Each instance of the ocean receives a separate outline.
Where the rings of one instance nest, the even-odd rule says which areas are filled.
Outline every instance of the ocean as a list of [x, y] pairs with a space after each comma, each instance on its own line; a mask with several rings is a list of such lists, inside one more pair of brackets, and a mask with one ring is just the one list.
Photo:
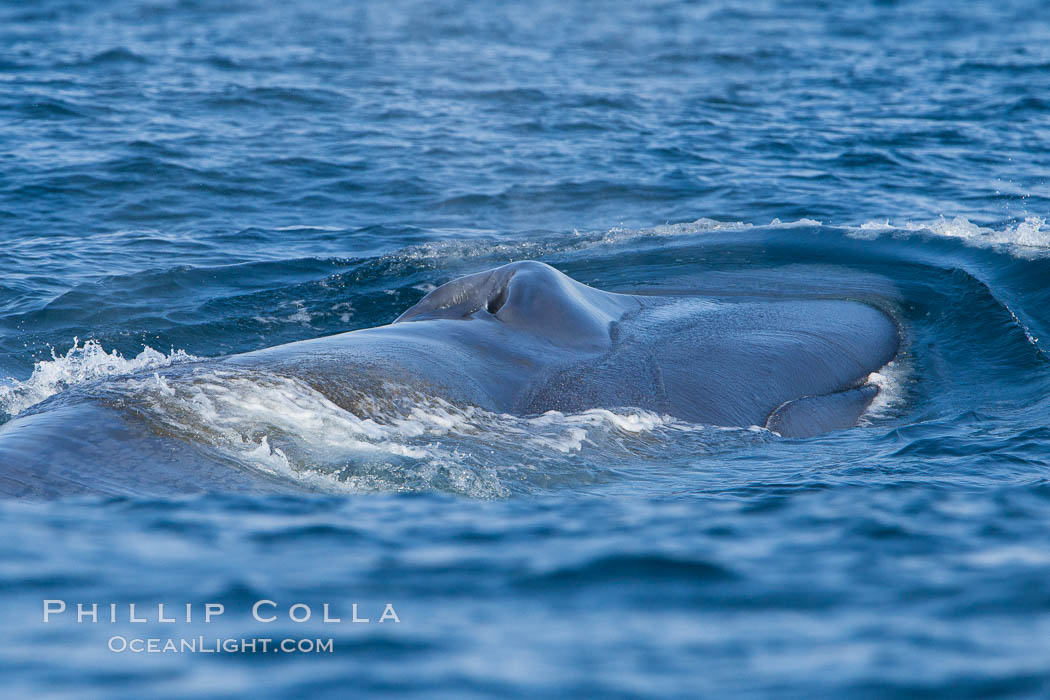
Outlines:
[[[296, 384], [218, 375], [165, 407], [197, 427], [189, 440], [216, 460], [304, 486], [280, 495], [213, 493], [0, 501], [0, 672], [7, 697], [824, 698], [1050, 697], [1050, 188], [1050, 6], [1034, 0], [958, 3], [943, 0], [534, 2], [263, 2], [46, 0], [0, 4], [0, 423], [79, 388], [140, 381], [126, 400], [147, 407], [164, 398], [150, 378], [161, 368], [389, 323], [441, 283], [512, 261], [537, 259], [599, 290], [732, 297], [740, 284], [794, 297], [858, 300], [888, 311], [902, 330], [901, 354], [873, 378], [881, 392], [855, 428], [789, 439], [758, 426], [712, 427], [627, 405], [514, 417], [422, 398], [354, 415]], [[227, 649], [222, 641], [266, 638], [278, 649]], [[105, 457], [55, 466], [90, 474]]]

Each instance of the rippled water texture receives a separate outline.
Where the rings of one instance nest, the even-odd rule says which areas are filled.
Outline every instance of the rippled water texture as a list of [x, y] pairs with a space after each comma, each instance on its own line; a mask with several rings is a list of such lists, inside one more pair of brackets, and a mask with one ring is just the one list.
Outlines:
[[[214, 461], [259, 471], [294, 488], [287, 496], [136, 497], [0, 503], [1, 670], [11, 696], [141, 696], [679, 697], [1045, 697], [1050, 694], [1050, 242], [1050, 15], [1042, 2], [713, 2], [362, 3], [42, 2], [0, 5], [0, 421], [60, 403], [67, 391], [97, 392]], [[312, 387], [276, 373], [223, 371], [199, 360], [388, 323], [442, 282], [523, 258], [541, 260], [598, 289], [739, 300], [757, 295], [862, 301], [892, 314], [902, 330], [902, 354], [872, 378], [882, 392], [855, 429], [790, 440], [753, 425], [718, 429], [627, 406], [528, 416], [502, 415], [387, 386], [337, 406]], [[111, 636], [333, 638], [333, 654], [119, 654], [106, 651]], [[127, 604], [197, 605], [193, 623], [42, 623], [42, 599]], [[348, 621], [352, 602], [374, 620], [392, 602], [400, 624], [324, 624], [323, 602]], [[280, 603], [281, 618], [268, 626], [250, 620], [251, 604], [262, 598]], [[297, 625], [284, 614], [297, 601], [313, 606], [314, 618]], [[229, 612], [207, 625], [198, 616], [205, 602], [223, 602]], [[171, 366], [193, 380], [168, 381]]]

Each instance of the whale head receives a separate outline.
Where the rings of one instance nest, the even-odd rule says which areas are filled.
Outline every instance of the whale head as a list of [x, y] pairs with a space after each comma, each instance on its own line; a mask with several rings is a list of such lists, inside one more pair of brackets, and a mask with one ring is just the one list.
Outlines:
[[415, 333], [445, 338], [449, 347], [485, 348], [487, 368], [504, 363], [513, 369], [499, 381], [502, 409], [524, 414], [631, 406], [644, 407], [695, 422], [743, 426], [760, 425], [786, 436], [806, 436], [853, 425], [878, 391], [867, 379], [896, 355], [900, 343], [898, 327], [886, 313], [858, 301], [774, 297], [726, 301], [690, 296], [641, 296], [611, 293], [589, 287], [542, 263], [527, 260], [467, 276], [441, 285], [398, 318], [395, 324], [411, 324]]
[[641, 306], [635, 297], [602, 291], [580, 283], [546, 264], [534, 261], [521, 261], [457, 279], [438, 287], [396, 319], [394, 323], [400, 323], [440, 319], [455, 320], [495, 321], [513, 330], [540, 336], [553, 344], [566, 347], [591, 348], [608, 347], [610, 340], [610, 325]]

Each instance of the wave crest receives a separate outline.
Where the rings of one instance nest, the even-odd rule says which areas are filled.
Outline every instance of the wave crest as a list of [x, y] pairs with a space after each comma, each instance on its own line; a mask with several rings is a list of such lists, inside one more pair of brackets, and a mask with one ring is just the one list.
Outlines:
[[1013, 255], [1020, 257], [1030, 257], [1034, 254], [1050, 249], [1050, 227], [1046, 227], [1046, 219], [1030, 215], [1016, 224], [1007, 226], [1000, 230], [980, 226], [970, 221], [965, 216], [956, 216], [950, 219], [941, 216], [937, 221], [922, 223], [909, 221], [902, 224], [893, 224], [888, 221], [870, 221], [853, 230], [853, 236], [862, 238], [875, 237], [884, 232], [928, 233], [938, 237], [961, 239], [965, 244], [977, 247], [1005, 247]]
[[128, 374], [143, 370], [155, 369], [198, 359], [182, 350], [171, 350], [167, 355], [147, 346], [135, 357], [128, 359], [115, 350], [107, 353], [98, 341], [90, 339], [81, 344], [78, 338], [74, 338], [74, 345], [63, 355], [58, 355], [52, 347], [50, 360], [37, 361], [29, 378], [23, 381], [10, 379], [8, 384], [0, 385], [0, 410], [10, 416], [16, 415], [54, 395], [71, 387], [107, 377]]

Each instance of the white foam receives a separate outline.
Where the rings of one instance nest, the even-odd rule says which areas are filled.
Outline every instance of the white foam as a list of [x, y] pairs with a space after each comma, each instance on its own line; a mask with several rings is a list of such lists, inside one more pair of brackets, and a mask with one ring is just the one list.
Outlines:
[[334, 305], [331, 310], [336, 313], [340, 313], [340, 318], [341, 322], [345, 323], [349, 322], [354, 313], [354, 309], [351, 303], [347, 302], [342, 302]]
[[[1001, 246], [1020, 257], [1029, 257], [1033, 254], [1050, 248], [1050, 230], [1044, 218], [1029, 215], [1022, 221], [999, 230], [977, 225], [962, 216], [948, 218], [943, 215], [934, 221], [893, 223], [889, 219], [867, 221], [858, 226], [831, 223], [826, 224], [818, 220], [803, 218], [793, 221], [785, 221], [775, 218], [767, 225], [771, 228], [784, 229], [809, 227], [842, 226], [855, 238], [872, 239], [884, 233], [924, 233], [943, 237], [956, 238], [975, 246]], [[753, 224], [740, 221], [720, 221], [707, 218], [701, 218], [691, 222], [636, 229], [616, 227], [597, 237], [574, 231], [575, 247], [622, 241], [645, 236], [678, 236], [717, 231], [742, 231], [754, 228]]]
[[309, 325], [315, 315], [305, 309], [305, 301], [299, 300], [295, 300], [281, 304], [279, 308], [284, 308], [290, 305], [294, 310], [290, 315], [281, 317], [277, 316], [257, 316], [253, 317], [256, 321], [266, 324], [289, 323], [298, 323], [304, 325]]
[[858, 425], [866, 425], [875, 420], [892, 416], [896, 409], [904, 403], [905, 386], [909, 373], [904, 363], [900, 361], [891, 361], [878, 371], [870, 374], [867, 379], [867, 383], [875, 385], [878, 389], [878, 393], [858, 422]]
[[166, 355], [147, 346], [135, 358], [127, 359], [115, 350], [108, 354], [97, 340], [87, 340], [82, 346], [76, 337], [74, 345], [61, 357], [51, 350], [51, 359], [36, 362], [31, 376], [24, 381], [12, 380], [0, 386], [0, 408], [9, 415], [15, 415], [55, 394], [77, 385], [107, 377], [127, 374], [139, 371], [169, 366], [176, 363], [190, 361], [198, 359], [182, 350], [173, 350]]
[[639, 409], [597, 409], [567, 414], [555, 411], [532, 417], [497, 414], [469, 406], [463, 407], [392, 384], [345, 396], [338, 405], [300, 379], [253, 370], [201, 366], [173, 378], [161, 375], [125, 377], [108, 388], [128, 395], [127, 404], [164, 434], [179, 436], [253, 467], [284, 477], [291, 477], [321, 489], [345, 492], [442, 488], [481, 498], [502, 497], [511, 493], [502, 480], [523, 465], [540, 463], [558, 455], [575, 455], [591, 450], [597, 455], [618, 454], [641, 447], [639, 436], [653, 432], [658, 443], [684, 431], [706, 436], [708, 428]]
[[821, 221], [805, 218], [794, 221], [784, 222], [778, 218], [774, 218], [770, 223], [769, 226], [773, 228], [788, 228], [811, 227], [819, 227], [823, 225]]
[[1008, 231], [1009, 237], [1013, 239], [1016, 244], [1024, 246], [1050, 248], [1050, 228], [1046, 227], [1046, 222], [1044, 218], [1036, 217], [1026, 217], [1024, 220]]
[[[675, 430], [702, 428], [684, 423], [672, 417], [643, 410], [626, 408], [617, 410], [591, 409], [576, 414], [567, 414], [557, 411], [549, 411], [539, 416], [521, 419], [503, 415], [501, 430], [514, 430], [521, 433], [526, 443], [564, 453], [581, 452], [587, 443], [594, 445], [598, 436], [616, 432], [627, 436], [667, 429]], [[520, 426], [512, 425], [519, 420]]]
[[291, 322], [295, 322], [307, 325], [311, 322], [313, 315], [305, 309], [305, 304], [301, 301], [296, 301], [292, 303], [296, 309], [292, 314], [288, 316], [287, 320]]
[[[635, 238], [649, 236], [670, 237], [690, 235], [707, 232], [745, 230], [753, 228], [753, 224], [737, 221], [721, 221], [708, 218], [700, 218], [695, 221], [660, 225], [638, 229], [632, 229], [621, 227], [613, 227], [595, 241], [599, 243], [617, 243]], [[581, 234], [577, 231], [576, 236], [580, 238]]]
[[[131, 396], [140, 413], [164, 433], [177, 435], [215, 449], [226, 456], [279, 476], [290, 477], [329, 491], [396, 490], [405, 468], [396, 466], [400, 460], [418, 461], [448, 477], [456, 462], [436, 438], [478, 430], [470, 424], [475, 408], [458, 408], [442, 400], [405, 392], [394, 386], [383, 387], [382, 396], [357, 395], [352, 411], [341, 407], [299, 379], [262, 372], [208, 367], [180, 377], [127, 377], [113, 388]], [[459, 480], [474, 489], [468, 495], [486, 497], [505, 495], [503, 485], [482, 470], [475, 470], [471, 480], [460, 474]], [[374, 469], [363, 475], [358, 468]]]
[[902, 232], [909, 233], [922, 233], [941, 237], [958, 239], [973, 247], [1001, 247], [1017, 257], [1031, 257], [1050, 249], [1050, 227], [1046, 227], [1046, 220], [1040, 217], [1030, 216], [1015, 225], [1008, 226], [1001, 230], [980, 226], [961, 216], [949, 218], [942, 216], [935, 221], [919, 222], [908, 221], [900, 224], [894, 224], [889, 221], [868, 221], [850, 232], [853, 237], [869, 239], [884, 233]]
[[423, 435], [428, 429], [416, 416], [400, 419], [394, 414], [386, 425], [370, 418], [362, 418], [341, 408], [300, 380], [264, 373], [211, 369], [186, 378], [170, 381], [156, 375], [149, 381], [132, 380], [124, 384], [144, 397], [156, 414], [163, 417], [168, 426], [234, 446], [247, 445], [255, 451], [261, 436], [277, 434], [305, 438], [309, 445], [385, 452], [396, 455], [420, 457], [425, 453], [404, 445], [403, 438]]

